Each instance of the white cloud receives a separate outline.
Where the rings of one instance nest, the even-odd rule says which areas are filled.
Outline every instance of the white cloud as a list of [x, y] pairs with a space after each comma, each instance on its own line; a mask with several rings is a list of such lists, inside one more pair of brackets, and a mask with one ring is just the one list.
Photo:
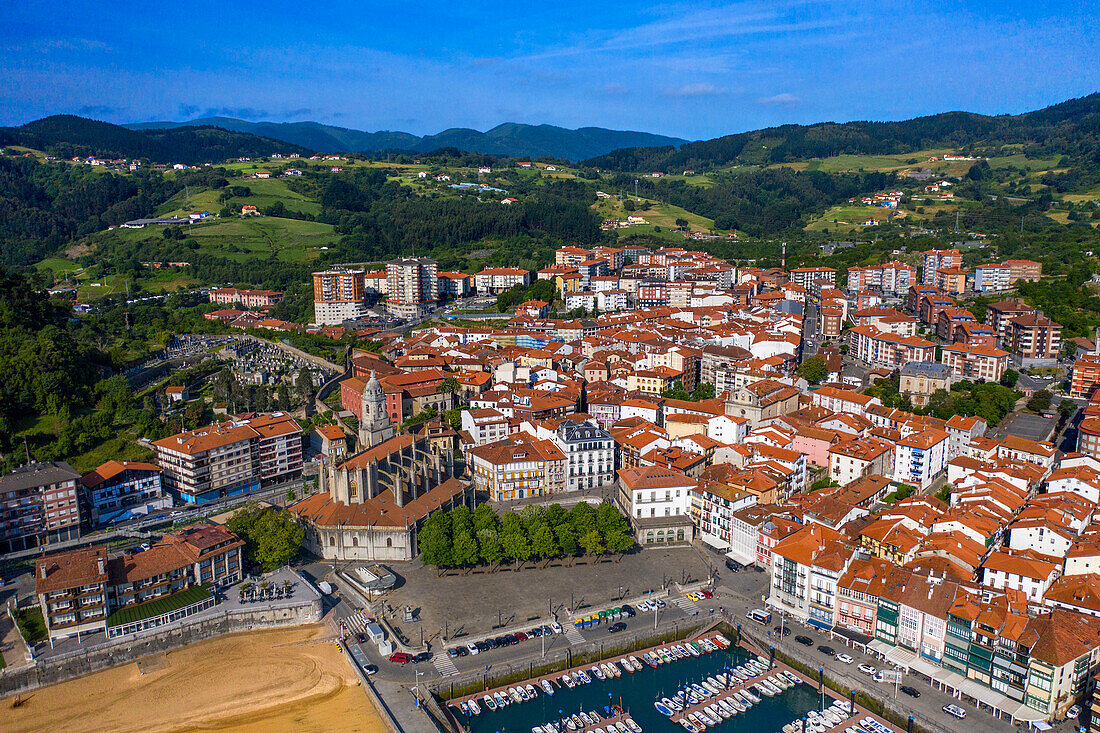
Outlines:
[[723, 94], [727, 91], [710, 83], [692, 83], [667, 91], [666, 96], [677, 98], [693, 98]]
[[801, 104], [802, 100], [798, 97], [789, 93], [782, 93], [772, 96], [764, 97], [757, 100], [760, 105], [792, 107]]

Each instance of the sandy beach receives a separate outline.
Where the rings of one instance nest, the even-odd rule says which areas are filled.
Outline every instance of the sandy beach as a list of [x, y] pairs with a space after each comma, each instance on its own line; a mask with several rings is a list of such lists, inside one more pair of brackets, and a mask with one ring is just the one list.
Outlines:
[[338, 731], [380, 733], [385, 729], [339, 649], [330, 641], [322, 641], [327, 629], [319, 625], [237, 634], [192, 645], [140, 663], [134, 663], [32, 692], [21, 707], [11, 708], [12, 697], [3, 701], [4, 731], [64, 730], [71, 733], [108, 730], [118, 733], [145, 731], [230, 731], [234, 733], [268, 733], [274, 731]]

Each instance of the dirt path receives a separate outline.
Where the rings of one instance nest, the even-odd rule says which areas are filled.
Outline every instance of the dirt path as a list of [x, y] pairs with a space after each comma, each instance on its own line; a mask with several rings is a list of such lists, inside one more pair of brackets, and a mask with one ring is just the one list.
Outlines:
[[22, 706], [13, 710], [5, 699], [2, 715], [5, 731], [64, 730], [68, 733], [109, 730], [115, 733], [146, 731], [174, 732], [212, 730], [251, 733], [289, 731], [355, 731], [379, 733], [385, 729], [342, 654], [333, 643], [318, 641], [327, 630], [317, 625], [291, 629], [237, 634], [186, 647], [141, 665], [134, 663], [34, 692]]

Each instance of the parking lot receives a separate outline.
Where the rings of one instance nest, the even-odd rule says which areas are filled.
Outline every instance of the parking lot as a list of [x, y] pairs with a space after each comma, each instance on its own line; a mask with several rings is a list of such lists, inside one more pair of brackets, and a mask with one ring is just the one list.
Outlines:
[[1057, 424], [1057, 420], [1027, 413], [1016, 412], [1009, 416], [994, 432], [992, 436], [995, 439], [1002, 439], [1009, 435], [1036, 441], [1042, 441], [1049, 440]]

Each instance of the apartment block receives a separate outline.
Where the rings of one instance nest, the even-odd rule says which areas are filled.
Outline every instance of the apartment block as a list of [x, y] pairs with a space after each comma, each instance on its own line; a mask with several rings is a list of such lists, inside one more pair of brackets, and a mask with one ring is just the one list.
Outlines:
[[65, 462], [36, 462], [22, 466], [7, 474], [0, 475], [0, 554], [33, 548], [49, 543], [80, 537], [82, 516], [79, 495], [80, 476]]
[[959, 249], [949, 250], [931, 250], [924, 252], [922, 260], [922, 275], [921, 282], [926, 285], [935, 285], [937, 272], [942, 268], [961, 267], [962, 259]]
[[1057, 359], [1061, 346], [1061, 325], [1038, 313], [1033, 313], [1014, 317], [1008, 320], [1005, 329], [1004, 344], [1006, 349], [1025, 366], [1053, 363]]
[[933, 342], [914, 336], [905, 336], [879, 331], [869, 326], [856, 326], [849, 331], [850, 348], [853, 356], [871, 365], [895, 368], [912, 361], [933, 361], [935, 346]]
[[426, 314], [439, 301], [439, 287], [438, 268], [435, 261], [427, 258], [406, 257], [387, 262], [387, 312], [396, 317], [403, 318], [418, 318]]
[[531, 283], [531, 273], [527, 270], [520, 268], [504, 268], [487, 268], [475, 274], [475, 287], [478, 295], [495, 295], [510, 289], [516, 285], [527, 286]]
[[365, 271], [361, 269], [334, 269], [328, 271], [312, 273], [314, 301], [314, 323], [321, 325], [340, 325], [345, 321], [363, 318], [367, 315], [368, 303], [365, 282]]
[[234, 304], [238, 303], [250, 308], [267, 308], [275, 305], [283, 299], [283, 293], [277, 291], [230, 288], [220, 288], [212, 290], [208, 293], [209, 302], [223, 304]]
[[216, 601], [209, 587], [224, 587], [242, 579], [241, 539], [220, 525], [200, 524], [169, 533], [147, 550], [108, 558], [105, 548], [88, 548], [53, 554], [37, 560], [35, 566], [36, 593], [51, 642], [88, 633], [103, 633], [108, 639], [121, 637], [176, 621], [212, 607]]
[[552, 441], [532, 439], [524, 436], [518, 436], [495, 443], [471, 448], [467, 453], [474, 484], [477, 491], [483, 492], [496, 501], [551, 495], [564, 491], [567, 457]]
[[942, 346], [940, 362], [946, 365], [955, 377], [975, 381], [979, 379], [990, 382], [998, 382], [1008, 367], [1008, 352], [989, 346], [979, 344], [969, 345], [961, 342]]
[[196, 504], [248, 493], [267, 486], [294, 479], [301, 475], [302, 461], [302, 428], [286, 413], [278, 412], [228, 420], [152, 442], [157, 464], [163, 471], [163, 486], [182, 502]]
[[95, 527], [139, 517], [172, 506], [172, 499], [162, 491], [161, 468], [149, 463], [110, 460], [81, 477], [89, 520]]
[[974, 283], [973, 288], [975, 292], [984, 292], [1004, 290], [1008, 289], [1012, 281], [1011, 276], [1011, 268], [1005, 264], [982, 264], [974, 266]]

